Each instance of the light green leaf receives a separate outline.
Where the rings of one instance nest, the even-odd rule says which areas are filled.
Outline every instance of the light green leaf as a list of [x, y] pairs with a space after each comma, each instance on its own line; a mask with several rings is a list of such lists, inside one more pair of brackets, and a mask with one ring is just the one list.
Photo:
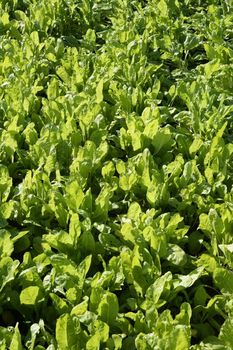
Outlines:
[[196, 136], [193, 141], [193, 142], [189, 148], [189, 152], [191, 156], [192, 154], [192, 156], [196, 153], [197, 153], [201, 146], [202, 146], [203, 142], [203, 141], [200, 137]]
[[7, 167], [4, 167], [6, 166], [0, 164], [0, 198], [2, 202], [6, 202], [7, 199], [10, 193], [11, 188], [12, 184], [12, 180], [10, 176], [9, 175]]
[[20, 301], [22, 305], [35, 305], [39, 300], [41, 296], [40, 288], [37, 286], [31, 286], [22, 290], [22, 291], [20, 294]]
[[220, 330], [219, 337], [219, 339], [223, 341], [225, 345], [226, 346], [230, 349], [232, 349], [233, 347], [233, 319], [230, 315], [225, 321], [222, 326]]
[[60, 350], [74, 350], [78, 348], [81, 348], [82, 340], [80, 325], [77, 319], [76, 320], [72, 318], [69, 314], [65, 314], [61, 316], [57, 319], [56, 326], [56, 333], [57, 349]]
[[103, 85], [104, 83], [103, 79], [100, 79], [97, 85], [96, 90], [96, 101], [98, 104], [102, 102], [103, 100]]
[[109, 328], [108, 324], [100, 320], [94, 320], [89, 327], [89, 329], [90, 333], [94, 335], [94, 334], [98, 334], [98, 336], [101, 342], [103, 342], [103, 343], [107, 341], [109, 337]]
[[13, 240], [12, 242], [11, 236], [9, 232], [3, 229], [1, 230], [0, 231], [0, 255], [1, 259], [3, 257], [10, 256], [12, 253], [14, 249]]
[[204, 268], [205, 267], [201, 266], [191, 272], [187, 275], [177, 275], [177, 279], [174, 279], [173, 281], [173, 285], [174, 289], [178, 288], [179, 289], [188, 288], [192, 286], [202, 275], [205, 275]]
[[9, 257], [5, 257], [1, 259], [0, 264], [0, 292], [2, 291], [6, 284], [14, 280], [15, 276], [17, 272], [17, 269], [19, 265], [19, 261], [17, 260], [13, 260]]
[[233, 272], [229, 270], [222, 268], [218, 268], [214, 271], [213, 275], [214, 281], [216, 285], [222, 292], [223, 293], [228, 293], [233, 294]]
[[168, 17], [168, 8], [167, 4], [165, 0], [160, 0], [158, 4], [158, 8], [162, 17]]
[[120, 176], [119, 185], [119, 187], [123, 189], [125, 191], [130, 191], [132, 188], [136, 183], [138, 178], [136, 172], [130, 170], [127, 175], [124, 175], [124, 174]]
[[218, 131], [216, 135], [213, 139], [211, 144], [209, 152], [206, 155], [205, 160], [204, 158], [204, 163], [205, 165], [209, 165], [210, 161], [219, 153], [219, 149], [223, 134], [227, 126], [227, 122], [225, 122], [221, 128]]
[[81, 204], [84, 198], [84, 194], [77, 180], [74, 180], [66, 185], [66, 194], [65, 196], [68, 207], [76, 213]]
[[79, 236], [80, 238], [81, 232], [81, 225], [79, 219], [79, 215], [76, 213], [72, 213], [71, 216], [69, 228], [69, 233], [73, 241], [75, 247], [76, 247]]
[[127, 213], [128, 218], [135, 220], [138, 220], [139, 218], [141, 213], [142, 213], [140, 205], [136, 202], [132, 202], [134, 203], [131, 203], [129, 208], [128, 211], [128, 215]]
[[110, 325], [113, 324], [118, 314], [119, 310], [118, 300], [115, 294], [114, 294], [110, 292], [106, 292], [103, 296], [97, 310], [98, 314], [102, 320], [103, 321]]
[[177, 245], [173, 244], [168, 244], [168, 249], [166, 259], [172, 263], [172, 264], [176, 265], [181, 266], [185, 265], [187, 261], [187, 257], [183, 249]]
[[98, 333], [95, 333], [95, 334], [91, 336], [89, 340], [87, 341], [86, 345], [86, 349], [89, 350], [99, 350], [100, 348], [100, 337]]
[[14, 333], [10, 346], [9, 350], [23, 350], [21, 339], [21, 337], [18, 327], [18, 322], [15, 327]]
[[171, 284], [172, 279], [172, 275], [171, 272], [166, 272], [165, 274], [158, 278], [156, 280], [147, 290], [146, 293], [146, 298], [144, 302], [142, 303], [141, 307], [144, 309], [148, 309], [152, 306], [158, 303], [161, 296], [164, 291], [169, 291]]

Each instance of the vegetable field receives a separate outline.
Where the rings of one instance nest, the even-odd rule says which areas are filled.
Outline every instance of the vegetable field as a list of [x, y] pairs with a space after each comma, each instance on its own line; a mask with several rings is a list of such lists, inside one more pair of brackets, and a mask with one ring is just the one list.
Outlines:
[[1, 0], [0, 8], [0, 350], [128, 350], [233, 350], [233, 0]]

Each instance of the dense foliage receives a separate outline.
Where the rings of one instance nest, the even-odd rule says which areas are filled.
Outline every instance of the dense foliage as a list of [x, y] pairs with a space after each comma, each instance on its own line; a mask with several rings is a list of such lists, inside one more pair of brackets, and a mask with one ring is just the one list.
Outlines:
[[140, 350], [233, 349], [233, 72], [233, 0], [207, 0], [2, 0], [0, 6], [0, 191], [0, 350], [136, 349]]

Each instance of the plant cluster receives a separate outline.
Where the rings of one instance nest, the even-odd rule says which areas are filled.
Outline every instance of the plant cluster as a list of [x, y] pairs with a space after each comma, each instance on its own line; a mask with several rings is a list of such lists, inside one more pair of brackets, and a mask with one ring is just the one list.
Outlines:
[[233, 87], [233, 0], [39, 0], [2, 0], [0, 6], [0, 280], [0, 350], [74, 350], [125, 349], [148, 350], [233, 350]]

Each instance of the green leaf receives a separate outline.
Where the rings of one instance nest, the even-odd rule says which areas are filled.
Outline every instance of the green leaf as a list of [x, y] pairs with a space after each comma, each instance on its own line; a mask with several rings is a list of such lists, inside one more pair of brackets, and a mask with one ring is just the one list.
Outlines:
[[85, 39], [90, 43], [95, 43], [96, 41], [96, 36], [95, 31], [89, 28], [86, 33], [85, 35]]
[[219, 337], [219, 339], [223, 341], [225, 346], [229, 348], [230, 350], [233, 346], [233, 320], [231, 316], [229, 316], [225, 321], [222, 326], [220, 330]]
[[94, 320], [89, 327], [89, 330], [92, 335], [98, 334], [99, 341], [104, 343], [108, 340], [109, 336], [109, 325], [104, 322], [100, 320]]
[[18, 323], [17, 323], [14, 330], [14, 334], [11, 342], [9, 350], [23, 350], [22, 342], [21, 341], [21, 337], [18, 327]]
[[73, 318], [68, 314], [63, 314], [63, 315], [59, 317], [56, 323], [56, 333], [57, 349], [60, 350], [68, 350], [72, 349], [74, 350], [78, 348], [82, 348], [84, 338], [80, 327], [79, 321], [77, 319]]
[[135, 343], [136, 349], [139, 350], [159, 350], [159, 340], [157, 336], [153, 333], [146, 334], [140, 333], [139, 333], [136, 338]]
[[147, 289], [146, 294], [146, 298], [144, 302], [142, 303], [141, 307], [146, 310], [155, 305], [158, 303], [163, 293], [169, 293], [170, 288], [172, 279], [172, 275], [171, 272], [167, 272], [162, 276], [156, 279], [156, 281]]
[[222, 268], [217, 268], [214, 272], [213, 277], [216, 285], [222, 292], [223, 293], [228, 293], [232, 294], [233, 292], [233, 272], [229, 270]]
[[14, 249], [13, 240], [12, 242], [11, 236], [9, 232], [5, 230], [0, 230], [0, 255], [1, 259], [3, 257], [10, 256], [12, 253]]
[[36, 46], [38, 46], [40, 42], [38, 32], [37, 31], [33, 31], [30, 35], [30, 37], [35, 45]]
[[96, 243], [94, 238], [91, 232], [89, 231], [84, 231], [80, 237], [79, 242], [79, 247], [82, 252], [86, 255], [87, 254], [91, 254], [95, 252]]
[[171, 133], [169, 129], [170, 128], [162, 128], [164, 129], [160, 129], [155, 136], [152, 143], [154, 146], [156, 154], [157, 153], [166, 145], [170, 143], [169, 142], [171, 139]]
[[189, 148], [189, 152], [191, 156], [195, 155], [199, 150], [203, 143], [203, 141], [200, 137], [196, 136], [193, 141], [193, 142]]
[[113, 324], [118, 314], [119, 310], [118, 300], [115, 294], [114, 294], [110, 292], [106, 292], [103, 296], [98, 307], [97, 311], [99, 316], [100, 316], [101, 320], [110, 325]]
[[168, 247], [166, 259], [172, 263], [172, 264], [180, 266], [184, 266], [185, 265], [187, 261], [187, 257], [183, 249], [178, 246], [179, 245], [172, 244], [168, 244]]
[[84, 198], [84, 194], [77, 180], [75, 180], [67, 184], [65, 190], [66, 190], [66, 194], [65, 196], [68, 207], [76, 213], [81, 204]]
[[49, 294], [51, 299], [52, 299], [54, 306], [58, 314], [59, 315], [63, 315], [61, 314], [67, 313], [69, 312], [69, 308], [67, 304], [64, 300], [54, 293], [51, 293]]
[[140, 205], [136, 202], [132, 202], [134, 203], [131, 203], [129, 208], [128, 211], [127, 215], [129, 219], [138, 220], [140, 216], [141, 212], [142, 213]]
[[173, 281], [173, 285], [174, 289], [179, 289], [188, 288], [192, 286], [202, 275], [205, 275], [204, 268], [203, 266], [202, 266], [192, 271], [187, 275], [177, 275], [177, 279], [174, 279]]
[[99, 350], [100, 348], [100, 337], [98, 333], [97, 333], [93, 335], [92, 335], [90, 339], [87, 341], [86, 345], [86, 349], [89, 350]]
[[100, 79], [96, 88], [96, 101], [97, 103], [101, 103], [103, 100], [103, 86], [104, 82], [103, 79]]
[[200, 285], [197, 289], [195, 293], [194, 300], [195, 305], [200, 305], [205, 306], [206, 304], [207, 298], [208, 300], [208, 295], [204, 287], [205, 286]]
[[225, 230], [223, 223], [216, 210], [214, 209], [210, 209], [208, 216], [209, 217], [209, 221], [216, 236], [220, 238], [224, 233], [224, 228]]
[[18, 260], [14, 260], [9, 257], [5, 257], [1, 259], [0, 264], [0, 293], [6, 285], [7, 284], [13, 280], [14, 280], [15, 276], [17, 272], [17, 269], [19, 265], [19, 261]]
[[154, 175], [148, 188], [146, 195], [146, 197], [148, 201], [151, 205], [156, 207], [160, 205], [161, 203], [165, 202], [169, 199], [169, 195], [167, 183], [164, 183], [160, 177], [159, 175]]
[[217, 155], [219, 151], [219, 147], [220, 147], [223, 134], [227, 126], [227, 122], [225, 122], [221, 128], [218, 131], [216, 135], [213, 139], [211, 144], [210, 149], [206, 156], [204, 160], [204, 164], [207, 165], [209, 165], [211, 160]]
[[160, 12], [161, 17], [168, 17], [168, 9], [167, 4], [165, 0], [160, 0], [158, 4], [158, 8]]
[[103, 222], [107, 220], [109, 207], [109, 203], [111, 196], [112, 189], [109, 185], [105, 185], [107, 186], [104, 186], [96, 199], [95, 204], [95, 206], [96, 208], [94, 213], [94, 217], [97, 222], [99, 221], [103, 221]]
[[119, 185], [120, 188], [125, 191], [130, 191], [132, 188], [136, 183], [138, 178], [137, 179], [137, 175], [135, 171], [132, 171], [130, 170], [127, 175], [122, 175], [120, 176]]
[[204, 70], [207, 78], [210, 78], [211, 75], [219, 70], [221, 67], [219, 60], [215, 60], [217, 59], [213, 60], [205, 64], [205, 66]]
[[37, 286], [31, 286], [22, 290], [22, 291], [20, 294], [20, 301], [22, 305], [34, 305], [40, 300], [41, 296], [40, 288]]
[[31, 122], [31, 124], [30, 122], [24, 130], [23, 133], [24, 137], [25, 135], [26, 142], [30, 145], [32, 145], [36, 143], [38, 139], [38, 135], [36, 130], [35, 127], [35, 123]]
[[49, 83], [47, 91], [48, 98], [49, 100], [53, 100], [57, 98], [59, 95], [59, 83], [57, 79], [51, 79], [51, 81]]
[[81, 234], [81, 225], [79, 219], [79, 215], [76, 213], [72, 214], [71, 215], [69, 229], [69, 233], [73, 241], [74, 247], [78, 246], [77, 245], [78, 240]]
[[157, 133], [159, 126], [159, 120], [153, 120], [149, 122], [148, 122], [145, 127], [144, 131], [144, 135], [150, 139], [153, 140], [155, 136]]
[[10, 193], [11, 188], [12, 184], [12, 180], [10, 176], [9, 175], [8, 168], [3, 165], [0, 164], [0, 194], [1, 202], [6, 202], [7, 199]]

